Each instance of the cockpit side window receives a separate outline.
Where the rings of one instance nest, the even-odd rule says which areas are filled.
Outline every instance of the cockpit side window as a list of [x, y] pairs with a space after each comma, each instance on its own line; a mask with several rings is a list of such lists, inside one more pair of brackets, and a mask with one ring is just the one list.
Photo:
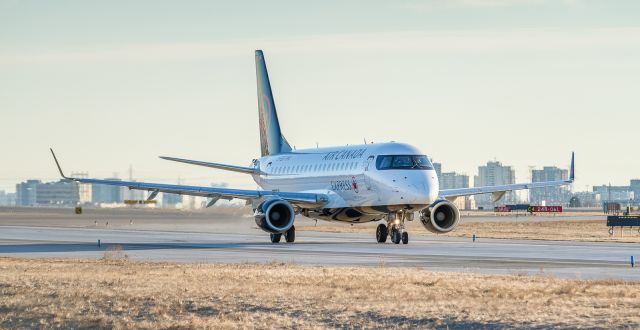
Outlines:
[[425, 155], [379, 155], [376, 160], [376, 168], [379, 170], [399, 169], [416, 170], [433, 170], [433, 166]]
[[387, 169], [391, 168], [392, 163], [393, 159], [393, 156], [378, 156], [376, 167], [380, 170], [383, 169]]

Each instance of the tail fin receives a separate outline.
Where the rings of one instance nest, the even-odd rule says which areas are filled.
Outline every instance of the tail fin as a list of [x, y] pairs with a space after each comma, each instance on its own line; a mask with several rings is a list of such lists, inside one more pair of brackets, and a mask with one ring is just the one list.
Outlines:
[[275, 105], [272, 93], [264, 56], [262, 50], [256, 50], [255, 55], [257, 83], [257, 91], [259, 111], [259, 122], [261, 149], [262, 156], [276, 154], [284, 152], [290, 152], [292, 148], [283, 136], [281, 132]]

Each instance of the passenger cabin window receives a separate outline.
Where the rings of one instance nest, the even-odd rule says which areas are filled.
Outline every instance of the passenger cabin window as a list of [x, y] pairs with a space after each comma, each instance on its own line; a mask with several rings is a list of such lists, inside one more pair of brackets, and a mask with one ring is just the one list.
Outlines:
[[376, 160], [376, 168], [379, 170], [401, 169], [412, 170], [433, 170], [433, 166], [425, 155], [379, 155]]

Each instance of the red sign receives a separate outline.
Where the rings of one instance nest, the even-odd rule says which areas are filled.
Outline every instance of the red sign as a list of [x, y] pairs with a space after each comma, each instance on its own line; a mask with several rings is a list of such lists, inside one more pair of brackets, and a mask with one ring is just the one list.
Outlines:
[[532, 213], [535, 212], [562, 212], [562, 206], [531, 206], [528, 208], [528, 212]]

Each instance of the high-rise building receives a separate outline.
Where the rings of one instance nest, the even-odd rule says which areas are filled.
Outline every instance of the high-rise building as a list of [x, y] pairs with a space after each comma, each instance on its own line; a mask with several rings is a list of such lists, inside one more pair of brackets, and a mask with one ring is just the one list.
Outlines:
[[[501, 185], [511, 184], [515, 183], [515, 171], [509, 166], [505, 166], [501, 163], [497, 161], [489, 161], [486, 165], [478, 166], [478, 175], [474, 177], [474, 186], [477, 187]], [[495, 203], [492, 200], [491, 194], [486, 194], [476, 195], [475, 199], [477, 206], [488, 207], [492, 207], [496, 204], [500, 203], [501, 204], [516, 203], [517, 199], [515, 193], [511, 191], [506, 193], [501, 200]]]
[[36, 206], [36, 197], [37, 185], [42, 182], [39, 180], [26, 180], [28, 181], [16, 184], [16, 206]]
[[[564, 205], [568, 204], [571, 197], [568, 186], [557, 186], [553, 187], [535, 188], [530, 190], [529, 195], [529, 200], [531, 204], [546, 205]], [[567, 180], [568, 176], [568, 170], [559, 168], [554, 166], [546, 166], [539, 170], [532, 169], [532, 182], [556, 181]]]
[[[115, 186], [96, 184], [92, 184], [92, 202], [97, 204], [98, 203], [104, 203], [108, 204], [117, 203], [123, 203], [123, 192], [124, 188], [119, 186]], [[115, 178], [110, 178], [106, 180], [121, 181], [121, 179]]]

